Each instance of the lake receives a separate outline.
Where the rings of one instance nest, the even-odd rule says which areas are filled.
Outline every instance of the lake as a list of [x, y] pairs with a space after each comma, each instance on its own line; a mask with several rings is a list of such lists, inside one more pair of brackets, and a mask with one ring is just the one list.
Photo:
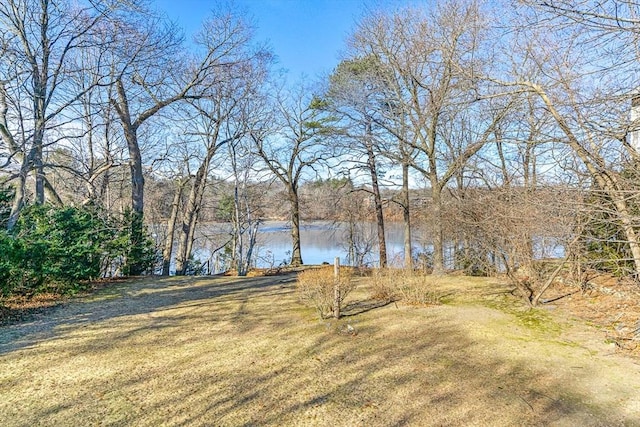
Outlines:
[[[335, 257], [339, 257], [342, 265], [349, 265], [347, 240], [348, 223], [321, 221], [310, 221], [301, 223], [301, 252], [304, 263], [308, 265], [317, 265], [325, 262], [332, 264]], [[271, 268], [288, 264], [291, 257], [291, 229], [286, 221], [268, 221], [261, 224], [253, 257], [253, 266], [260, 268]], [[205, 268], [205, 273], [218, 273], [229, 267], [224, 264], [220, 251], [215, 251], [220, 248], [230, 239], [231, 224], [211, 224], [201, 226], [196, 240], [194, 244], [193, 255]], [[361, 223], [357, 225], [360, 239], [359, 247], [364, 248], [360, 264], [374, 267], [379, 265], [376, 229], [375, 223]], [[390, 266], [402, 266], [404, 261], [403, 224], [396, 222], [385, 223], [388, 262]], [[564, 256], [564, 247], [555, 240], [538, 238], [534, 243], [535, 258], [558, 258]], [[412, 230], [412, 246], [414, 259], [421, 254], [432, 252], [432, 246], [419, 230]], [[454, 247], [451, 242], [445, 245], [445, 266], [453, 269]]]
[[[313, 221], [301, 223], [301, 251], [304, 264], [320, 264], [324, 262], [333, 263], [334, 257], [339, 257], [343, 265], [348, 264], [347, 234], [348, 228], [347, 223], [338, 223], [326, 221]], [[260, 225], [255, 253], [255, 266], [261, 268], [269, 268], [287, 264], [291, 256], [291, 231], [287, 222], [269, 221]], [[202, 261], [211, 260], [211, 266], [215, 265], [215, 256], [211, 257], [211, 253], [220, 246], [225, 237], [229, 235], [230, 224], [216, 224], [203, 227], [194, 247], [194, 257]], [[401, 265], [403, 261], [403, 223], [388, 223], [386, 227], [386, 238], [388, 258], [391, 264]], [[364, 257], [365, 264], [374, 266], [379, 263], [375, 223], [367, 223], [358, 225], [362, 246], [367, 246], [371, 248]]]

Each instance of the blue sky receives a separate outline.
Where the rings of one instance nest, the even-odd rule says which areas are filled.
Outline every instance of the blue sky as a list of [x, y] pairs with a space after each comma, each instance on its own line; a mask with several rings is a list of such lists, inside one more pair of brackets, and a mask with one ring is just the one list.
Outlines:
[[[345, 46], [345, 40], [367, 8], [376, 8], [383, 3], [387, 7], [393, 8], [407, 2], [400, 0], [375, 1], [355, 0], [236, 0], [234, 4], [247, 11], [256, 21], [256, 41], [267, 41], [278, 58], [277, 68], [288, 69], [291, 79], [296, 79], [303, 75], [309, 78], [314, 78], [333, 69], [339, 61], [341, 52]], [[197, 30], [201, 21], [216, 4], [218, 0], [154, 0], [155, 7], [166, 14], [184, 28], [188, 38]]]

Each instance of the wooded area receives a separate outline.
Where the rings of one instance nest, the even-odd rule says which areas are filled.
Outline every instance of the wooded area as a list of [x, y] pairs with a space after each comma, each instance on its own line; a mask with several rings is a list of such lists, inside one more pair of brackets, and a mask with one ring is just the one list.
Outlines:
[[[3, 294], [33, 292], [51, 285], [77, 287], [83, 280], [124, 275], [193, 273], [192, 250], [199, 225], [212, 220], [233, 224], [228, 241], [218, 249], [226, 252], [230, 268], [244, 276], [252, 265], [252, 252], [261, 221], [285, 215], [292, 225], [291, 265], [304, 264], [299, 232], [301, 218], [323, 218], [353, 224], [348, 242], [353, 249], [359, 237], [357, 223], [376, 222], [380, 267], [386, 267], [385, 222], [390, 216], [405, 223], [405, 267], [413, 268], [412, 230], [424, 229], [433, 244], [427, 265], [436, 276], [452, 269], [480, 275], [506, 273], [529, 303], [534, 304], [561, 269], [577, 285], [586, 284], [593, 272], [603, 271], [636, 281], [640, 273], [639, 161], [640, 154], [640, 2], [622, 1], [485, 2], [450, 0], [386, 11], [371, 10], [357, 22], [346, 41], [343, 61], [323, 80], [294, 82], [277, 70], [276, 54], [255, 38], [250, 18], [231, 8], [214, 9], [191, 40], [168, 17], [157, 14], [141, 1], [94, 0], [90, 2], [5, 0], [0, 5], [0, 267], [0, 287]], [[562, 248], [563, 261], [549, 271], [549, 245]]]

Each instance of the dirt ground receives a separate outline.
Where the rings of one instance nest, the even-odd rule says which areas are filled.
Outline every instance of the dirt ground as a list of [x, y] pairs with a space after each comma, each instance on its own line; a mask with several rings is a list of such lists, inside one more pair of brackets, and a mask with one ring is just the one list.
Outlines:
[[[94, 294], [49, 308], [42, 308], [0, 327], [0, 425], [5, 426], [198, 426], [640, 426], [640, 365], [633, 342], [633, 327], [639, 315], [636, 307], [623, 307], [626, 296], [592, 288], [544, 305], [542, 309], [526, 310], [509, 294], [509, 287], [489, 279], [455, 277], [434, 281], [432, 287], [443, 296], [441, 305], [417, 307], [394, 302], [381, 307], [368, 299], [367, 281], [363, 278], [344, 319], [321, 321], [313, 310], [302, 306], [295, 293], [295, 273], [278, 276], [237, 279], [226, 277], [188, 278], [150, 278], [117, 283]], [[619, 298], [617, 312], [606, 313], [604, 299]], [[598, 315], [589, 320], [580, 314], [591, 306]]]

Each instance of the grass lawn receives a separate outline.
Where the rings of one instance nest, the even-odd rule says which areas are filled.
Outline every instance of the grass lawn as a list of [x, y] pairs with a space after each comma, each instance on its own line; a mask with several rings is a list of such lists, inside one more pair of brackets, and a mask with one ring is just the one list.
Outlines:
[[[357, 307], [341, 320], [320, 320], [314, 311], [301, 305], [295, 293], [295, 273], [273, 277], [151, 278], [121, 282], [98, 293], [48, 309], [29, 319], [0, 327], [0, 426], [194, 426], [403, 426], [640, 426], [640, 366], [636, 360], [617, 353], [597, 330], [556, 310], [523, 311], [501, 285], [489, 279], [454, 277], [433, 282], [434, 291], [447, 296], [443, 305], [419, 307], [393, 303], [358, 313]], [[366, 278], [350, 298], [361, 302], [368, 297]]]

